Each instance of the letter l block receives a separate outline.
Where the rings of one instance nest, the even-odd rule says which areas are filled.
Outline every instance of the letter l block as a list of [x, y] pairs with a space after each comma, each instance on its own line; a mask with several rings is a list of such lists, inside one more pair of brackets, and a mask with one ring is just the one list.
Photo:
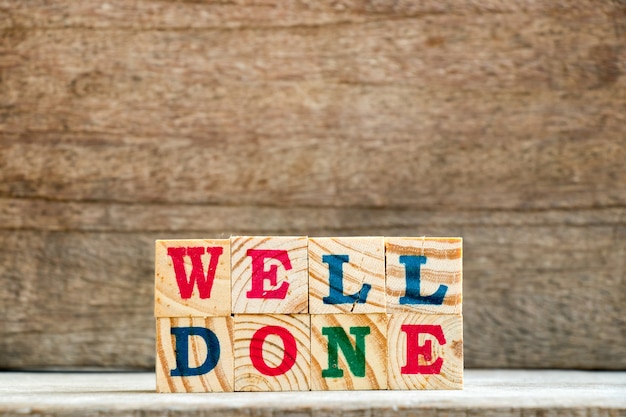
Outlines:
[[387, 312], [392, 313], [409, 312], [429, 314], [462, 314], [462, 238], [396, 237], [387, 237], [385, 240]]
[[385, 288], [385, 270], [384, 241], [382, 237], [330, 237], [328, 238], [309, 238], [309, 306], [311, 314], [357, 314], [386, 313]]

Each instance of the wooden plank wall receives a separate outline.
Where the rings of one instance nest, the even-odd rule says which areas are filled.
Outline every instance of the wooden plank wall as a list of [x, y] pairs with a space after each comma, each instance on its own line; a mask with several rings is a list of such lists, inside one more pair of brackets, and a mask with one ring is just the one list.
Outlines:
[[459, 235], [465, 238], [464, 276], [465, 354], [467, 367], [589, 368], [626, 369], [626, 4], [622, 1], [364, 1], [245, 0], [234, 2], [136, 0], [84, 1], [0, 0], [0, 369], [55, 367], [149, 368], [154, 366], [153, 240], [157, 238], [226, 237], [232, 234], [386, 235]]

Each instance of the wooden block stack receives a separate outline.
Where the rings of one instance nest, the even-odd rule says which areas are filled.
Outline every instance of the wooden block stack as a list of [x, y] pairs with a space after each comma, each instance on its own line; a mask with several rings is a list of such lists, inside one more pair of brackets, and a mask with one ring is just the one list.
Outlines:
[[157, 333], [157, 392], [298, 391], [315, 390], [420, 389], [463, 389], [462, 282], [462, 238], [372, 237], [317, 238], [297, 237], [236, 237], [216, 240], [160, 240], [155, 243], [155, 310]]

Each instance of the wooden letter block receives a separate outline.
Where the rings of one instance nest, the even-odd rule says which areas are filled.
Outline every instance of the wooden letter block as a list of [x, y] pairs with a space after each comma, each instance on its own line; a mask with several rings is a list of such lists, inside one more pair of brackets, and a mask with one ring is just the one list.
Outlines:
[[386, 340], [387, 326], [387, 314], [341, 314], [337, 315], [311, 315], [311, 384], [312, 390], [370, 390], [387, 388], [387, 344]]
[[157, 392], [176, 392], [370, 390], [391, 389], [398, 390], [463, 389], [462, 256], [462, 238], [392, 237], [335, 237], [319, 238], [271, 236], [265, 237], [234, 236], [229, 239], [213, 240], [157, 240], [155, 255], [155, 315], [157, 319]]
[[310, 316], [305, 314], [297, 315], [236, 315], [234, 335], [235, 391], [308, 391], [310, 387]]
[[416, 313], [399, 313], [390, 315], [387, 334], [388, 348], [388, 365], [389, 389], [399, 390], [450, 389], [463, 389], [463, 332], [462, 317], [458, 315], [431, 315]]
[[232, 317], [193, 318], [157, 318], [156, 353], [156, 366], [157, 392], [224, 392], [233, 391], [234, 383], [234, 370], [232, 338], [233, 334]]
[[462, 310], [462, 238], [391, 237], [385, 239], [386, 253], [386, 277], [387, 313], [410, 312], [432, 314], [461, 314]]
[[155, 317], [191, 317], [224, 316], [230, 315], [231, 308], [230, 303], [231, 296], [230, 285], [230, 242], [227, 238], [219, 240], [157, 240], [155, 247]]
[[264, 314], [287, 314], [308, 313], [308, 276], [307, 272], [308, 264], [307, 237], [231, 237], [231, 249], [233, 313]]
[[309, 238], [309, 310], [311, 314], [325, 314], [348, 313], [358, 314], [371, 313], [386, 313], [385, 298], [385, 272], [384, 241], [382, 237], [344, 237], [342, 238]]

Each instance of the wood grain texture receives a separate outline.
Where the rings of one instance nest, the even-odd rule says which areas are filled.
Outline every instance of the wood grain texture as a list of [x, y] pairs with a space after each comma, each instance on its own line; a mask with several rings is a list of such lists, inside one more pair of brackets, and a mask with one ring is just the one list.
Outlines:
[[[396, 237], [385, 237], [386, 304], [387, 313], [406, 312], [412, 311], [427, 314], [455, 314], [460, 315], [462, 311], [462, 277], [463, 269], [462, 246], [462, 238]], [[419, 271], [419, 286], [408, 282], [408, 269], [412, 271]], [[420, 257], [425, 258], [414, 265], [408, 265], [406, 260], [402, 261], [402, 256]], [[440, 298], [440, 303], [432, 299], [435, 294]], [[401, 302], [401, 297], [410, 298]]]
[[[311, 390], [383, 390], [387, 388], [387, 347], [386, 336], [388, 319], [386, 314], [323, 314], [319, 315], [311, 315]], [[348, 343], [342, 347], [335, 343], [338, 339], [326, 333], [329, 328], [340, 329], [340, 333], [347, 338]], [[325, 376], [325, 371], [333, 370], [336, 375], [330, 376]], [[330, 349], [335, 350], [336, 354], [331, 354]], [[358, 359], [358, 354], [362, 355], [362, 361]], [[363, 371], [361, 375], [357, 373]]]
[[316, 26], [346, 23], [361, 23], [371, 20], [380, 20], [381, 16], [398, 19], [415, 17], [448, 15], [455, 16], [470, 16], [496, 14], [503, 14], [551, 16], [566, 11], [571, 17], [580, 19], [606, 16], [617, 19], [621, 10], [612, 3], [599, 3], [593, 0], [577, 1], [574, 7], [565, 2], [538, 2], [522, 1], [511, 4], [495, 0], [487, 0], [480, 3], [430, 0], [417, 3], [394, 3], [383, 1], [374, 3], [319, 1], [313, 5], [305, 4], [295, 1], [247, 1], [240, 4], [188, 2], [179, 3], [142, 1], [129, 4], [123, 0], [113, 0], [105, 4], [64, 0], [57, 1], [52, 5], [43, 0], [31, 1], [27, 3], [17, 0], [5, 0], [0, 7], [10, 22], [23, 27], [65, 28], [72, 27], [104, 28], [117, 27], [143, 29], [157, 28], [162, 29], [179, 29], [212, 28], [237, 29], [250, 26], [275, 28], [295, 26]]
[[[232, 392], [234, 387], [233, 339], [233, 321], [231, 317], [213, 317], [207, 318], [187, 317], [179, 318], [157, 318], [156, 357], [156, 386], [157, 392], [165, 393], [204, 392]], [[210, 372], [195, 376], [172, 376], [171, 371], [178, 368], [176, 357], [176, 337], [171, 334], [171, 329], [176, 327], [197, 327], [208, 329], [216, 336], [219, 343], [219, 357], [217, 363]], [[203, 338], [191, 335], [188, 339], [188, 368], [197, 368], [203, 365], [209, 353], [207, 343]]]
[[[380, 237], [329, 237], [327, 238], [309, 238], [308, 250], [309, 254], [309, 314], [349, 314], [386, 313], [385, 294], [385, 266], [384, 239]], [[343, 278], [336, 283], [331, 283], [331, 265], [338, 270], [332, 275]], [[335, 256], [341, 256], [338, 260], [324, 260], [324, 256]], [[325, 301], [324, 297], [331, 297], [332, 300]]]
[[624, 66], [624, 42], [619, 27], [624, 11], [606, 6], [572, 11], [569, 19], [529, 12], [418, 16], [399, 19], [382, 12], [374, 22], [276, 29], [256, 28], [217, 30], [143, 30], [114, 28], [86, 30], [82, 28], [53, 29], [12, 26], [4, 32], [7, 55], [3, 73], [1, 195], [71, 200], [246, 205], [301, 205], [511, 209], [624, 205], [626, 192], [613, 183], [626, 175], [623, 148]]
[[[235, 391], [308, 391], [310, 387], [311, 358], [310, 345], [310, 316], [305, 314], [287, 315], [256, 315], [235, 315], [234, 348], [235, 378]], [[260, 341], [262, 352], [260, 356], [255, 355], [250, 343], [256, 339]], [[265, 366], [259, 369], [252, 359], [253, 353], [256, 361]], [[269, 329], [266, 333], [261, 334], [258, 330]], [[276, 375], [267, 374], [276, 371]]]
[[[231, 310], [230, 239], [195, 239], [193, 240], [157, 240], [155, 244], [155, 317], [189, 317], [230, 316]], [[176, 274], [174, 263], [175, 256], [168, 256], [168, 248], [184, 248], [185, 254], [181, 257], [185, 274], [182, 286], [186, 289], [185, 282], [193, 289], [188, 298], [183, 298]], [[203, 267], [198, 269], [200, 277], [194, 275], [194, 262], [187, 248], [200, 248], [202, 254], [197, 257], [200, 261], [196, 267]], [[205, 294], [200, 292], [200, 286], [207, 287], [211, 281], [210, 290]]]
[[[438, 315], [414, 313], [398, 313], [389, 315], [387, 339], [388, 347], [388, 383], [389, 389], [419, 389], [463, 389], [463, 375], [464, 371], [463, 352], [463, 318], [459, 315]], [[413, 346], [414, 350], [409, 350], [408, 345]], [[410, 352], [416, 356], [409, 357]]]
[[232, 235], [387, 236], [464, 236], [464, 305], [466, 366], [626, 369], [625, 322], [626, 264], [626, 115], [626, 11], [620, 1], [488, 1], [260, 2], [80, 1], [0, 1], [0, 245], [0, 315], [0, 368], [66, 367], [152, 368], [154, 364], [153, 249], [154, 239], [227, 238]]
[[[295, 314], [308, 312], [308, 266], [307, 237], [269, 236], [232, 236], [231, 241], [231, 276], [232, 298], [232, 312], [236, 314]], [[257, 274], [260, 278], [252, 279]], [[282, 253], [273, 253], [278, 250]], [[261, 251], [256, 253], [248, 251]]]
[[[146, 132], [144, 137], [128, 132], [112, 133], [113, 126], [99, 127], [106, 133], [92, 132], [53, 132], [4, 132], [0, 157], [0, 193], [2, 197], [131, 204], [192, 204], [250, 206], [367, 207], [434, 210], [465, 210], [488, 209], [497, 210], [578, 209], [622, 207], [626, 204], [626, 191], [614, 183], [626, 175], [622, 112], [613, 111], [626, 106], [626, 96], [620, 88], [614, 91], [592, 90], [580, 93], [546, 92], [536, 97], [507, 97], [484, 93], [455, 93], [456, 97], [447, 97], [438, 92], [433, 98], [420, 89], [389, 87], [392, 91], [378, 93], [378, 89], [370, 86], [352, 92], [357, 87], [338, 85], [337, 97], [325, 97], [331, 107], [317, 114], [318, 120], [308, 121], [297, 113], [289, 127], [269, 126], [266, 132], [232, 132], [233, 126], [259, 124], [257, 120], [239, 120], [235, 112], [224, 130], [205, 135], [216, 126], [198, 126], [186, 133], [173, 127], [162, 140], [160, 131]], [[268, 102], [278, 103], [297, 96], [300, 90], [279, 85], [275, 88], [286, 90], [279, 94], [259, 87], [259, 97], [244, 97], [231, 104], [240, 113], [241, 101], [256, 103], [269, 94]], [[451, 124], [431, 107], [406, 110], [426, 103], [415, 102], [415, 96], [423, 97], [443, 114], [473, 114]], [[214, 112], [196, 116], [202, 121], [214, 120], [227, 109], [219, 104]], [[357, 113], [350, 103], [361, 103], [368, 112]], [[387, 109], [377, 109], [386, 101], [401, 101]], [[329, 94], [321, 85], [318, 90], [304, 95]], [[291, 107], [275, 111], [280, 115], [291, 114]], [[484, 142], [485, 130], [491, 132], [489, 145]], [[185, 167], [198, 166], [193, 177]], [[335, 122], [325, 122], [325, 114], [337, 118]], [[527, 126], [532, 126], [540, 132], [529, 134]], [[423, 183], [415, 178], [438, 178]], [[260, 113], [258, 121], [273, 118]], [[342, 109], [332, 107], [345, 100]], [[355, 114], [338, 116], [343, 110]], [[37, 121], [19, 122], [33, 126]], [[365, 126], [363, 120], [379, 126]], [[336, 125], [325, 130], [324, 123]], [[136, 126], [140, 121], [123, 122]], [[300, 126], [300, 133], [291, 126]]]

